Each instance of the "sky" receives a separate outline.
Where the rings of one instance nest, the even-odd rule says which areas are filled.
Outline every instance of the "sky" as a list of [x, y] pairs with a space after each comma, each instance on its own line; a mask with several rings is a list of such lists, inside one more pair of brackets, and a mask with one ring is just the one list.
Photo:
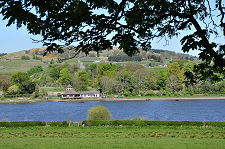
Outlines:
[[[27, 29], [23, 26], [21, 29], [20, 27], [17, 31], [16, 25], [14, 24], [6, 28], [7, 20], [2, 20], [3, 17], [0, 14], [0, 53], [8, 53], [17, 52], [23, 50], [28, 50], [34, 48], [39, 48], [43, 47], [42, 44], [43, 43], [34, 43], [32, 39], [40, 40], [42, 39], [41, 36], [33, 35], [28, 33]], [[167, 50], [174, 51], [177, 53], [183, 53], [182, 49], [181, 51], [181, 46], [180, 42], [181, 36], [180, 37], [174, 38], [170, 40], [168, 44], [165, 43], [167, 43], [163, 38], [162, 40], [158, 39], [154, 40], [152, 43], [152, 48], [155, 49], [162, 49]], [[195, 55], [193, 56], [198, 56], [198, 51], [191, 51], [187, 54]]]
[[3, 22], [2, 18], [4, 17], [0, 16], [0, 53], [10, 53], [19, 51], [24, 50], [26, 50], [34, 48], [38, 48], [42, 47], [42, 44], [40, 43], [33, 43], [32, 39], [30, 38], [37, 39], [41, 39], [41, 37], [39, 36], [35, 36], [31, 34], [28, 33], [25, 27], [19, 28], [17, 31], [16, 25], [11, 25], [10, 27], [6, 27], [7, 22], [5, 19]]

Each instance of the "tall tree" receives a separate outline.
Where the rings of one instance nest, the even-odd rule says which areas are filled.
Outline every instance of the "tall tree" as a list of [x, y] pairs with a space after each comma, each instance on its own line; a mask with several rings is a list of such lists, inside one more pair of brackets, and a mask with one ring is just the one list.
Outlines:
[[146, 82], [149, 71], [145, 68], [143, 69], [139, 69], [134, 72], [134, 76], [135, 84], [137, 86], [137, 90], [139, 96], [140, 95], [140, 91], [142, 90], [146, 90]]
[[167, 83], [168, 87], [172, 90], [170, 91], [179, 91], [183, 89], [183, 84], [185, 76], [184, 77], [184, 72], [180, 67], [179, 63], [177, 62], [176, 62], [172, 63], [172, 64], [168, 66], [167, 73]]
[[[214, 72], [224, 73], [225, 61], [224, 57], [225, 53], [225, 46], [224, 42], [220, 42], [212, 39], [219, 36], [225, 37], [225, 13], [224, 0], [137, 0], [56, 0], [0, 0], [0, 11], [4, 19], [8, 19], [7, 27], [15, 22], [19, 29], [22, 25], [26, 26], [29, 32], [36, 35], [39, 34], [43, 37], [42, 41], [47, 48], [48, 53], [55, 50], [61, 53], [63, 52], [62, 47], [55, 42], [60, 41], [65, 42], [65, 46], [71, 46], [76, 43], [75, 53], [72, 57], [81, 51], [87, 53], [93, 50], [98, 52], [105, 49], [110, 48], [114, 45], [118, 45], [122, 49], [129, 55], [133, 55], [139, 51], [139, 48], [151, 49], [151, 39], [159, 37], [161, 38], [166, 37], [171, 38], [180, 34], [184, 30], [193, 30], [181, 39], [182, 49], [185, 53], [191, 50], [200, 50], [199, 56], [203, 61], [195, 70], [200, 72], [206, 77], [214, 76]], [[219, 79], [217, 76], [212, 78]]]
[[0, 90], [7, 91], [11, 84], [11, 77], [7, 76], [6, 76], [2, 75], [4, 76], [0, 76]]
[[158, 89], [162, 89], [165, 90], [166, 89], [167, 81], [167, 72], [165, 71], [160, 71], [159, 75], [156, 82], [157, 86]]
[[24, 94], [28, 93], [30, 94], [34, 92], [35, 90], [35, 83], [33, 82], [32, 81], [30, 77], [27, 73], [19, 72], [18, 73], [14, 73], [11, 78], [12, 82], [12, 84], [17, 85], [19, 87], [20, 93]]
[[89, 84], [89, 77], [87, 72], [83, 71], [82, 72], [78, 72], [78, 82], [74, 82], [78, 84], [77, 85], [79, 89], [79, 90], [83, 91], [88, 89], [87, 88]]
[[60, 75], [59, 80], [59, 81], [62, 85], [67, 86], [67, 85], [72, 83], [72, 75], [68, 69], [67, 68], [63, 68], [60, 72], [59, 77]]

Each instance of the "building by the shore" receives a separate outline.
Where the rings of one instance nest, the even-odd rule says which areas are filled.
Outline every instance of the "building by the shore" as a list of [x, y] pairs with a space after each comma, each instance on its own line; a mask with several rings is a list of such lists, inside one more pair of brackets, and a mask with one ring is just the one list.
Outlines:
[[82, 97], [100, 97], [100, 92], [98, 91], [87, 91], [85, 92], [81, 92], [80, 95]]
[[62, 93], [61, 96], [62, 99], [77, 99], [89, 97], [100, 97], [100, 92], [98, 91], [88, 91], [80, 92], [76, 92], [70, 84], [69, 84], [66, 89], [66, 92]]

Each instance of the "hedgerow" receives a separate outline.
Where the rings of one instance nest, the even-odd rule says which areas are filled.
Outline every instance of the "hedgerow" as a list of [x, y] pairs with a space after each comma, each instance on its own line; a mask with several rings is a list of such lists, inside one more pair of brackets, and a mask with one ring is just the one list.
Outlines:
[[46, 126], [46, 122], [42, 121], [15, 121], [11, 122], [0, 122], [0, 127], [26, 127], [31, 126], [29, 127], [36, 126]]
[[[203, 126], [220, 127], [225, 127], [225, 122], [221, 121], [155, 121], [137, 120], [86, 120], [82, 122], [82, 125], [87, 126], [178, 126], [176, 127], [183, 126], [194, 126], [199, 127]], [[12, 122], [0, 122], [0, 127], [24, 127], [43, 126], [52, 126], [63, 127], [67, 127], [69, 126], [69, 122], [65, 121], [14, 121]]]
[[53, 121], [48, 123], [50, 124], [48, 125], [53, 126], [64, 127], [69, 126], [69, 123], [66, 121]]
[[65, 127], [69, 125], [69, 123], [65, 121], [48, 121], [50, 122], [42, 121], [14, 121], [12, 122], [0, 122], [0, 127], [26, 127], [41, 126], [49, 126], [47, 125], [52, 126]]
[[208, 126], [221, 127], [225, 127], [225, 122], [213, 121], [154, 121], [136, 120], [114, 120], [110, 121], [98, 120], [86, 120], [82, 122], [83, 125], [88, 126], [199, 126], [197, 127], [204, 126]]

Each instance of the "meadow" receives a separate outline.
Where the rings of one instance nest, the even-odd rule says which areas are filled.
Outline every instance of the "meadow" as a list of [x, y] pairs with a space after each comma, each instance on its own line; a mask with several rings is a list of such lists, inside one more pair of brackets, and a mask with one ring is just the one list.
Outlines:
[[127, 126], [95, 126], [87, 127], [81, 126], [59, 127], [54, 127], [46, 126], [42, 127], [38, 126], [39, 127], [32, 127], [4, 128], [0, 128], [0, 148], [4, 149], [13, 148], [27, 148], [31, 149], [50, 148], [92, 148], [96, 149], [103, 148], [152, 148], [181, 149], [185, 149], [189, 148], [192, 149], [196, 148], [200, 149], [215, 148], [220, 149], [225, 148], [225, 127], [201, 127], [181, 126], [177, 127], [173, 126], [147, 126], [139, 127], [135, 126], [131, 127]]
[[0, 59], [0, 75], [10, 75], [17, 72], [25, 72], [29, 70], [31, 68], [35, 66], [47, 66], [47, 65], [39, 60], [18, 60], [20, 59], [16, 60], [8, 60]]
[[[13, 73], [20, 72], [25, 72], [29, 70], [31, 68], [35, 66], [39, 66], [46, 67], [49, 65], [39, 60], [29, 59], [31, 60], [24, 60], [18, 59], [10, 60], [0, 59], [0, 75], [12, 75]], [[85, 57], [83, 58], [75, 58], [68, 60], [65, 61], [66, 63], [71, 64], [77, 63], [79, 59], [80, 62], [85, 61], [102, 60], [106, 61], [104, 62], [99, 62], [95, 64], [102, 64], [109, 63], [111, 62], [107, 62], [107, 57], [100, 57], [102, 58], [96, 57]], [[167, 68], [163, 67], [153, 67], [148, 69], [155, 71], [165, 70]], [[141, 61], [139, 62], [131, 62], [129, 63], [136, 64], [141, 64], [148, 65], [150, 61]], [[162, 65], [162, 63], [154, 62], [151, 63], [154, 65]], [[82, 64], [85, 65], [89, 65], [94, 63], [91, 62], [86, 62]], [[124, 65], [128, 62], [120, 62], [118, 63], [115, 64]]]

